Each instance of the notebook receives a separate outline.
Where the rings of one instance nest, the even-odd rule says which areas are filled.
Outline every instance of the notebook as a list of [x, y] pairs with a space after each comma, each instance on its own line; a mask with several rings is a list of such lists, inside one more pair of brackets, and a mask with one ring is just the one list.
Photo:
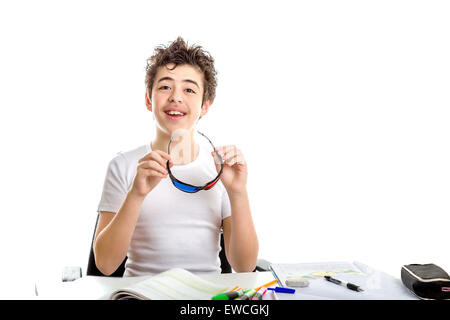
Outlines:
[[114, 300], [127, 300], [131, 299], [146, 300], [210, 300], [212, 296], [230, 290], [230, 288], [222, 285], [218, 285], [204, 280], [188, 271], [180, 268], [174, 268], [144, 280], [114, 291], [108, 298]]

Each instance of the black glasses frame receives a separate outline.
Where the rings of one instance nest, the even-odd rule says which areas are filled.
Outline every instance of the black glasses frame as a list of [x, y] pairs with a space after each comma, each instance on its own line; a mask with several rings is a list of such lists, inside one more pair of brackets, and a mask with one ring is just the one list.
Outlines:
[[[195, 193], [201, 190], [208, 190], [212, 188], [216, 184], [220, 177], [223, 171], [224, 165], [223, 159], [217, 151], [214, 145], [208, 137], [199, 131], [196, 131], [201, 135], [207, 139], [212, 146], [215, 153], [220, 160], [221, 168], [216, 177], [212, 180], [208, 182], [203, 186], [195, 186], [181, 181], [175, 177], [173, 175], [170, 169], [169, 159], [166, 164], [169, 176], [172, 182], [176, 188], [184, 192], [191, 193]], [[168, 146], [168, 153], [170, 156], [170, 147], [172, 140], [171, 136]], [[185, 189], [182, 188], [185, 187]]]

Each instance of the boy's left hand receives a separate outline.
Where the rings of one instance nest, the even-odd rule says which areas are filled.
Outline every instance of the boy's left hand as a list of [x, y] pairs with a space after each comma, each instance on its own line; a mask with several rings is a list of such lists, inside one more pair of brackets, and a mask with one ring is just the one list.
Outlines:
[[[224, 163], [224, 166], [222, 174], [220, 178], [222, 182], [228, 193], [233, 192], [240, 193], [246, 191], [247, 173], [247, 165], [241, 150], [237, 149], [235, 145], [216, 147], [217, 152], [221, 155]], [[218, 173], [220, 170], [220, 161], [214, 152], [211, 153], [214, 158], [217, 171]]]

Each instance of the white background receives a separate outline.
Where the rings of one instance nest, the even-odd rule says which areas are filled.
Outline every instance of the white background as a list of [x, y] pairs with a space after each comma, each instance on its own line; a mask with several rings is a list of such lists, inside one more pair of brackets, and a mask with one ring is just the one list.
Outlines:
[[2, 1], [0, 5], [0, 49], [1, 215], [0, 225], [1, 273], [11, 285], [17, 280], [17, 286], [7, 293], [6, 297], [27, 297], [36, 279], [44, 277], [60, 279], [63, 266], [82, 266], [85, 273], [98, 204], [108, 161], [119, 151], [125, 151], [149, 142], [154, 136], [154, 121], [144, 105], [144, 83], [146, 60], [158, 44], [166, 45], [180, 35], [191, 44], [200, 44], [214, 56], [218, 73], [217, 98], [208, 115], [198, 125], [216, 144], [235, 144], [243, 150], [249, 166], [248, 186], [252, 211], [260, 242], [260, 257], [276, 262], [360, 261], [399, 277], [402, 264], [434, 262], [450, 272], [449, 239], [450, 141], [450, 41], [450, 5], [444, 1], [187, 1]]

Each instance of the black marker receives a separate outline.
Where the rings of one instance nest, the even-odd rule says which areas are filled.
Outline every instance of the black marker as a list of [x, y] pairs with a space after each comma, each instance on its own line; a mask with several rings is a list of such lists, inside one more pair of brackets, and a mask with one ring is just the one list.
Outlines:
[[362, 289], [358, 286], [354, 284], [346, 282], [333, 278], [330, 276], [324, 276], [324, 277], [326, 280], [339, 285], [346, 286], [348, 289], [359, 292], [365, 291]]

